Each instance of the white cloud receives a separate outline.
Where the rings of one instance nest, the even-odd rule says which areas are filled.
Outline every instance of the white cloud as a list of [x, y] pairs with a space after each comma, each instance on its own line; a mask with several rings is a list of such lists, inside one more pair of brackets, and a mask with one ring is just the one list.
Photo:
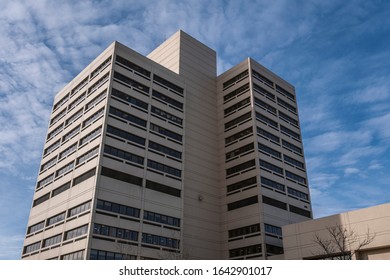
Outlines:
[[386, 114], [372, 118], [364, 122], [364, 126], [368, 129], [373, 130], [380, 138], [383, 141], [388, 145], [390, 145], [390, 113]]
[[347, 166], [356, 164], [358, 161], [364, 158], [370, 157], [374, 157], [381, 154], [382, 153], [384, 149], [383, 147], [366, 146], [364, 147], [352, 148], [347, 150], [339, 159], [336, 163], [337, 166]]
[[339, 180], [339, 176], [335, 173], [314, 173], [310, 175], [310, 185], [312, 189], [315, 189], [319, 191], [325, 191], [329, 189]]
[[16, 260], [20, 259], [22, 251], [22, 246], [24, 238], [24, 235], [19, 234], [17, 235], [12, 235], [6, 234], [2, 233], [4, 234], [0, 234], [0, 259], [3, 260]]
[[371, 161], [368, 167], [369, 170], [379, 170], [384, 168], [384, 167], [379, 161], [375, 160], [374, 160], [372, 161]]
[[361, 172], [358, 168], [348, 167], [344, 169], [344, 174], [347, 176], [355, 174], [359, 174]]
[[389, 101], [390, 99], [390, 91], [389, 86], [385, 84], [381, 80], [380, 84], [374, 85], [370, 85], [362, 90], [357, 91], [359, 92], [353, 93], [353, 101], [357, 102], [358, 103], [373, 103], [383, 101]]
[[334, 151], [343, 148], [343, 149], [347, 148], [363, 146], [368, 144], [371, 142], [372, 138], [371, 132], [365, 129], [363, 129], [356, 131], [334, 131], [326, 132], [322, 134], [315, 136], [306, 140], [306, 150], [310, 152], [321, 153], [325, 153]]

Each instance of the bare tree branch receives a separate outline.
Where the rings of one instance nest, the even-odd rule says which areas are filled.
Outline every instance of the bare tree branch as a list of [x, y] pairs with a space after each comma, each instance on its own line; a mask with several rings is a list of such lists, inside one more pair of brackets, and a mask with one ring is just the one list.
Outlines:
[[353, 255], [364, 247], [371, 243], [375, 239], [375, 234], [370, 234], [369, 230], [368, 230], [364, 239], [362, 240], [358, 237], [355, 231], [351, 229], [349, 230], [341, 225], [337, 224], [331, 227], [327, 227], [327, 231], [329, 236], [328, 238], [323, 238], [316, 232], [313, 238], [313, 242], [317, 244], [320, 248], [321, 252], [320, 254], [332, 259], [343, 259], [341, 260], [351, 259]]

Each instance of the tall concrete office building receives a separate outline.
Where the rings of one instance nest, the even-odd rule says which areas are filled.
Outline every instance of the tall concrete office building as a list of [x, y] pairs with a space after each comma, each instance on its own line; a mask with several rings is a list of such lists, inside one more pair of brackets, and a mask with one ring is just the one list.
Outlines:
[[50, 120], [22, 253], [22, 259], [261, 259], [283, 252], [281, 226], [312, 218], [308, 185], [294, 87], [250, 58], [217, 77], [216, 68], [216, 52], [183, 32], [179, 31], [146, 57], [117, 42], [111, 45], [56, 95]]

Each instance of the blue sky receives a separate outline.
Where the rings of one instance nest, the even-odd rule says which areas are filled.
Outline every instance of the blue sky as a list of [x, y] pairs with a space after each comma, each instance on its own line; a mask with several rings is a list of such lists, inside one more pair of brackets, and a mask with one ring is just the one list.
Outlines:
[[178, 1], [119, 1], [12, 1], [0, 0], [0, 246], [0, 259], [19, 259], [54, 95], [112, 42], [116, 40], [145, 55], [151, 51], [180, 28], [218, 52], [218, 72], [221, 73], [250, 56], [294, 85], [296, 89], [315, 218], [341, 212], [390, 202], [390, 1], [331, 1], [316, 0], [310, 1], [279, 0], [271, 1], [214, 1], [210, 0]]

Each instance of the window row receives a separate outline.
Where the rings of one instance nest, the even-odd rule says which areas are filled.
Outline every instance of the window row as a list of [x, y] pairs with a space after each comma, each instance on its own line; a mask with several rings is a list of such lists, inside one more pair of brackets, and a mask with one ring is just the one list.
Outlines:
[[262, 100], [255, 97], [255, 104], [260, 107], [269, 112], [275, 114], [277, 113], [277, 109], [274, 107], [263, 101]]
[[[74, 136], [80, 132], [80, 124], [66, 134], [60, 139], [55, 142], [45, 149], [44, 148], [43, 157], [44, 157], [55, 150], [61, 146], [61, 143], [63, 143], [74, 137]], [[79, 147], [83, 145], [92, 139], [96, 136], [100, 134], [101, 126], [82, 138], [79, 143]], [[84, 127], [93, 122], [104, 113], [104, 107], [84, 121], [83, 126]], [[77, 143], [74, 144], [61, 153], [58, 159], [60, 159], [66, 156], [72, 152], [77, 149]], [[47, 162], [41, 167], [41, 171], [53, 166], [51, 165], [44, 166]]]
[[91, 140], [96, 138], [96, 136], [98, 136], [102, 130], [102, 128], [101, 126], [93, 130], [82, 138], [80, 139], [79, 146], [81, 146], [91, 141]]
[[[276, 173], [282, 176], [283, 176], [283, 168], [281, 168], [277, 166], [266, 161], [260, 159], [260, 167], [264, 168], [273, 173]], [[284, 170], [285, 176], [286, 178], [296, 182], [300, 184], [302, 184], [306, 185], [308, 183], [307, 182], [306, 178], [303, 177], [291, 172], [287, 170]]]
[[133, 241], [138, 241], [138, 232], [132, 230], [105, 225], [96, 223], [94, 223], [93, 232], [93, 234], [95, 234], [112, 237], [122, 239]]
[[68, 101], [69, 99], [70, 94], [69, 93], [67, 94], [61, 99], [56, 103], [53, 106], [53, 112], [55, 111]]
[[89, 259], [92, 260], [135, 260], [137, 257], [135, 255], [125, 254], [113, 252], [105, 251], [101, 250], [91, 249]]
[[126, 173], [122, 172], [112, 169], [106, 167], [102, 167], [101, 170], [101, 175], [104, 176], [114, 179], [118, 180], [131, 184], [142, 186], [142, 178]]
[[83, 93], [79, 95], [69, 104], [67, 108], [68, 110], [68, 112], [81, 103], [85, 99], [87, 95], [86, 92], [83, 92]]
[[287, 206], [288, 204], [289, 211], [296, 214], [310, 218], [311, 218], [311, 212], [307, 210], [294, 206], [278, 200], [263, 195], [262, 198], [262, 202], [265, 204], [271, 205], [271, 206], [279, 208], [287, 211]]
[[45, 220], [33, 225], [28, 227], [27, 232], [27, 234], [30, 234], [39, 231], [44, 228], [55, 224], [65, 220], [66, 217], [69, 218], [84, 212], [90, 209], [91, 207], [91, 201], [88, 201], [69, 209], [66, 211], [60, 213], [48, 218]]
[[[271, 88], [276, 90], [279, 93], [292, 100], [293, 101], [295, 101], [295, 95], [289, 92], [277, 84], [276, 84], [269, 79], [262, 75], [256, 71], [252, 69], [252, 74], [254, 78], [255, 78], [262, 83]], [[275, 88], [274, 86], [275, 85]]]
[[[76, 168], [81, 164], [84, 162], [89, 160], [95, 156], [99, 153], [99, 146], [96, 146], [96, 147], [88, 151], [77, 158], [76, 161], [73, 160], [67, 164], [56, 171], [56, 172], [41, 180], [37, 183], [36, 190], [40, 189], [40, 188], [45, 186], [50, 183], [55, 179], [53, 178], [57, 178], [67, 173], [72, 170], [75, 166], [76, 164]], [[77, 146], [77, 143], [76, 143], [72, 145], [67, 149], [59, 154], [59, 159], [60, 159], [76, 150]], [[41, 171], [45, 170], [45, 169], [53, 166], [57, 162], [56, 157], [52, 159], [47, 163], [43, 164], [41, 167]], [[55, 174], [55, 176], [52, 175]]]
[[280, 143], [278, 142], [280, 142], [280, 138], [277, 136], [261, 128], [257, 127], [257, 133], [261, 136], [265, 138], [274, 142]]
[[223, 83], [223, 90], [225, 90], [230, 87], [237, 83], [248, 76], [249, 72], [249, 70], [247, 69], [234, 77]]
[[286, 170], [285, 171], [286, 175], [285, 173], [287, 179], [290, 179], [299, 183], [302, 184], [306, 185], [307, 183], [307, 182], [306, 178], [303, 177]]
[[[80, 147], [91, 140], [100, 135], [101, 131], [101, 127], [100, 127], [96, 129], [87, 134], [87, 135], [80, 139], [79, 144]], [[75, 142], [75, 143], [71, 145], [59, 154], [58, 159], [59, 160], [74, 152], [77, 148], [77, 142]], [[41, 172], [53, 166], [57, 161], [57, 157], [55, 157], [42, 164], [41, 168]], [[60, 146], [60, 140], [59, 140], [51, 146], [46, 149], [45, 148], [44, 155], [45, 155], [51, 152]]]
[[272, 172], [272, 173], [276, 173], [283, 176], [283, 168], [281, 168], [277, 166], [266, 161], [260, 159], [259, 161], [260, 163], [260, 167], [263, 168], [264, 168]]
[[149, 149], [157, 151], [173, 157], [177, 159], [181, 159], [182, 157], [182, 153], [176, 150], [160, 144], [152, 141], [149, 141]]
[[145, 210], [144, 211], [144, 220], [152, 221], [158, 223], [160, 223], [172, 226], [179, 227], [180, 227], [180, 220], [181, 219], [170, 216]]
[[278, 123], [267, 117], [260, 113], [256, 112], [256, 119], [275, 129], [278, 130]]
[[57, 122], [59, 121], [57, 120], [59, 120], [66, 115], [67, 108], [66, 110], [66, 108], [64, 109], [59, 113], [53, 117], [50, 121], [50, 126]]
[[231, 114], [244, 108], [249, 105], [250, 105], [250, 97], [248, 97], [237, 103], [229, 107], [224, 110], [224, 117], [226, 117]]
[[91, 80], [95, 77], [101, 72], [109, 65], [111, 64], [111, 60], [112, 58], [111, 56], [109, 57], [96, 68], [91, 72], [90, 76], [90, 80]]
[[283, 247], [267, 244], [266, 243], [266, 248], [267, 256], [274, 255], [279, 255], [284, 253], [284, 251]]
[[279, 118], [284, 120], [292, 125], [299, 126], [299, 125], [298, 121], [294, 118], [280, 111], [277, 113], [279, 114]]
[[225, 146], [231, 145], [232, 144], [238, 141], [248, 137], [252, 135], [253, 133], [252, 127], [250, 127], [248, 128], [243, 130], [230, 136], [225, 138]]
[[[79, 133], [80, 129], [80, 125], [77, 126], [67, 133], [62, 137], [62, 143], [70, 139], [74, 136]], [[92, 117], [94, 117], [95, 114], [91, 116]], [[87, 125], [83, 125], [84, 128]], [[88, 119], [87, 119], [88, 121], [90, 120]], [[90, 121], [93, 122], [93, 120]]]
[[273, 149], [263, 144], [259, 143], [258, 144], [258, 148], [260, 151], [261, 152], [265, 153], [271, 156], [275, 157], [279, 159], [281, 159], [281, 155], [282, 155], [280, 152]]
[[107, 133], [118, 137], [131, 142], [137, 144], [144, 146], [145, 146], [146, 139], [144, 138], [131, 133], [120, 129], [113, 126], [107, 125]]
[[[116, 63], [121, 66], [135, 73], [136, 74], [148, 79], [149, 81], [151, 74], [151, 72], [140, 66], [118, 55], [116, 57]], [[182, 96], [184, 91], [184, 89], [165, 79], [155, 74], [153, 74], [153, 82], [158, 84], [163, 87], [173, 92]], [[116, 77], [114, 73], [114, 77], [124, 82], [129, 84], [134, 87], [134, 83], [129, 82], [129, 80], [136, 83], [135, 81], [126, 77], [121, 74], [117, 75]], [[140, 89], [148, 94], [148, 90], [146, 91], [144, 87], [147, 87], [142, 85], [139, 89]], [[118, 75], [122, 75], [122, 77], [120, 76]]]
[[227, 185], [227, 193], [228, 193], [245, 188], [250, 187], [256, 186], [257, 184], [257, 182], [256, 177], [252, 177], [232, 184]]
[[289, 92], [278, 85], [276, 85], [276, 91], [282, 94], [288, 98], [294, 101], [295, 101], [295, 96]]
[[227, 204], [227, 207], [228, 211], [234, 210], [240, 208], [251, 205], [259, 203], [258, 202], [258, 195], [250, 197], [244, 199], [233, 202]]
[[[280, 138], [277, 136], [259, 127], [257, 127], [257, 134], [262, 137], [270, 141], [274, 142], [279, 145], [280, 145]], [[287, 149], [296, 153], [300, 155], [302, 155], [302, 149], [299, 147], [283, 139], [282, 140], [282, 146]]]
[[238, 156], [241, 155], [246, 154], [248, 152], [253, 150], [254, 148], [254, 144], [252, 143], [250, 143], [241, 147], [231, 151], [225, 154], [225, 160], [227, 161], [233, 159]]
[[[75, 143], [71, 145], [61, 152], [59, 153], [58, 158], [60, 160], [71, 154], [75, 151], [77, 150], [77, 142], [75, 142]], [[99, 130], [99, 135], [100, 133], [100, 128]], [[81, 141], [80, 142], [81, 144]]]
[[131, 114], [125, 112], [114, 107], [110, 106], [109, 111], [110, 114], [131, 123], [144, 127], [146, 127], [147, 123], [147, 121]]
[[[101, 175], [128, 183], [140, 186], [142, 187], [142, 185], [143, 179], [139, 177], [126, 173], [111, 169], [106, 167], [102, 167], [101, 174]], [[167, 194], [178, 197], [182, 196], [181, 195], [181, 191], [178, 189], [159, 183], [148, 180], [146, 180], [146, 184], [145, 187], [152, 190]]]
[[178, 169], [165, 164], [160, 163], [152, 160], [148, 159], [147, 164], [148, 167], [155, 170], [180, 178], [181, 178], [181, 170]]
[[74, 161], [73, 161], [69, 163], [56, 171], [55, 176], [56, 178], [72, 170], [74, 166]]
[[86, 119], [83, 123], [83, 127], [85, 127], [92, 123], [103, 115], [105, 109], [104, 107], [102, 108]]
[[91, 86], [88, 90], [88, 94], [90, 94], [97, 90], [99, 88], [109, 80], [109, 75], [110, 73], [109, 72], [107, 73]]
[[284, 154], [283, 157], [284, 161], [293, 165], [299, 168], [304, 169], [304, 163], [288, 156]]
[[303, 153], [301, 148], [282, 139], [282, 146], [287, 149], [299, 154], [302, 155], [302, 153]]
[[129, 162], [135, 163], [139, 165], [143, 165], [144, 163], [144, 158], [140, 156], [133, 154], [117, 148], [107, 145], [105, 145], [104, 148], [104, 153], [107, 154], [117, 157]]
[[271, 88], [274, 89], [274, 84], [271, 80], [267, 78], [263, 75], [252, 69], [252, 76], [262, 83]]
[[96, 208], [98, 209], [107, 211], [131, 217], [139, 218], [140, 216], [140, 209], [120, 204], [112, 202], [102, 200], [98, 199], [97, 202]]
[[53, 166], [57, 163], [57, 156], [56, 156], [52, 158], [47, 161], [43, 164], [41, 165], [40, 172], [41, 172]]
[[243, 247], [232, 249], [229, 250], [229, 258], [241, 257], [243, 256], [257, 254], [260, 256], [261, 256], [262, 252], [262, 246], [261, 244], [258, 244], [254, 245]]
[[153, 82], [158, 84], [163, 87], [183, 97], [184, 89], [165, 79], [155, 74], [153, 76]]
[[150, 78], [151, 72], [132, 62], [122, 57], [123, 56], [116, 55], [116, 62], [121, 64], [118, 65], [125, 66], [126, 70], [127, 69], [141, 75], [142, 76]]
[[155, 124], [151, 123], [150, 124], [150, 130], [158, 133], [169, 138], [176, 140], [181, 143], [182, 141], [182, 135], [181, 135], [177, 133], [167, 129]]
[[39, 249], [48, 247], [59, 244], [62, 241], [64, 241], [72, 239], [86, 234], [88, 230], [88, 226], [87, 224], [77, 228], [69, 230], [62, 234], [58, 234], [42, 240], [33, 244], [25, 246], [23, 252], [23, 254], [25, 254], [33, 252], [39, 250]]
[[272, 180], [265, 177], [261, 176], [261, 185], [266, 187], [281, 191], [281, 192], [285, 192], [285, 185], [282, 184]]
[[146, 180], [146, 185], [144, 186], [148, 189], [149, 189], [177, 197], [181, 197], [181, 190], [180, 190], [176, 188], [172, 187], [159, 183], [148, 180]]
[[291, 105], [287, 102], [283, 100], [278, 97], [277, 98], [277, 103], [281, 106], [285, 108], [291, 112], [295, 114], [297, 113], [297, 110], [295, 106]]
[[123, 92], [118, 90], [112, 87], [111, 96], [116, 97], [122, 101], [129, 105], [130, 104], [143, 109], [146, 110], [148, 110], [148, 103], [147, 103], [136, 98]]
[[[260, 151], [273, 157], [280, 159], [282, 159], [282, 153], [271, 148], [263, 144], [259, 143], [258, 142], [258, 147]], [[283, 156], [284, 162], [285, 162], [298, 168], [303, 169], [304, 169], [304, 163], [300, 161], [283, 154]]]
[[229, 101], [234, 98], [236, 98], [240, 96], [246, 92], [248, 92], [250, 87], [249, 88], [249, 83], [237, 88], [237, 89], [230, 92], [224, 96], [224, 103], [228, 102]]
[[262, 87], [256, 84], [256, 83], [252, 83], [254, 91], [258, 92], [260, 94], [265, 97], [270, 99], [274, 101], [275, 99], [275, 95], [266, 90]]
[[[70, 188], [71, 184], [70, 182], [67, 183], [53, 190], [52, 189], [51, 195], [50, 197], [50, 192], [38, 198], [33, 201], [33, 207], [34, 207], [46, 201], [52, 197], [53, 197], [65, 191]], [[75, 186], [80, 183], [94, 176], [96, 171], [96, 168], [94, 168], [73, 179], [72, 186]], [[38, 190], [39, 189], [35, 190], [38, 191]]]
[[[294, 126], [298, 127], [299, 125], [298, 120], [295, 118], [288, 115], [284, 113], [263, 101], [255, 97], [255, 104], [273, 114], [276, 115], [276, 114], [278, 110], [279, 118]], [[277, 100], [278, 104], [296, 115], [297, 110], [295, 106], [291, 105], [278, 97]], [[262, 94], [269, 98], [273, 100], [275, 99], [273, 95], [269, 93], [268, 95], [267, 95], [263, 93]], [[300, 138], [298, 137], [294, 137], [298, 139]], [[256, 86], [255, 89], [256, 91]]]
[[177, 249], [181, 248], [180, 247], [180, 240], [152, 234], [146, 233], [142, 233], [142, 243], [150, 244], [160, 246], [172, 248]]
[[81, 109], [79, 110], [68, 118], [68, 119], [65, 120], [65, 126], [70, 125], [68, 124], [72, 123], [83, 115], [83, 109]]
[[60, 259], [63, 260], [83, 260], [84, 258], [84, 250], [82, 250], [80, 251], [74, 252], [67, 254], [61, 256]]
[[86, 234], [88, 230], [88, 225], [84, 225], [74, 229], [70, 230], [66, 232], [65, 231], [64, 241], [67, 240], [75, 238], [82, 235]]
[[[298, 120], [278, 110], [274, 107], [263, 101], [255, 97], [255, 104], [267, 111], [275, 115], [276, 115], [278, 111], [279, 117], [279, 118], [287, 122], [292, 125], [297, 126], [299, 126]], [[286, 107], [286, 105], [282, 105], [285, 107]]]
[[76, 161], [76, 165], [81, 164], [89, 160], [99, 153], [99, 146], [96, 146], [96, 147], [88, 151], [82, 155], [77, 158]]
[[280, 131], [285, 134], [286, 134], [291, 137], [298, 141], [300, 141], [300, 134], [297, 133], [292, 130], [287, 128], [282, 125], [280, 125]]
[[282, 232], [282, 228], [280, 227], [268, 224], [264, 224], [265, 228], [265, 232], [272, 235], [277, 235], [275, 236], [281, 237], [283, 236]]
[[262, 197], [262, 201], [265, 205], [266, 204], [285, 210], [287, 210], [287, 203], [280, 201], [276, 199], [271, 198], [263, 195]]
[[254, 159], [249, 161], [248, 161], [238, 165], [234, 166], [230, 168], [226, 169], [226, 176], [230, 176], [234, 174], [239, 175], [235, 173], [244, 173], [241, 171], [249, 171], [248, 169], [255, 167], [256, 164]]
[[78, 92], [85, 87], [88, 83], [88, 78], [89, 80], [88, 76], [82, 80], [76, 87], [71, 90], [71, 96]]
[[251, 111], [250, 111], [246, 113], [226, 123], [225, 122], [224, 128], [225, 126], [225, 131], [226, 131], [236, 126], [241, 123], [248, 121], [251, 119]]
[[[232, 184], [227, 185], [227, 195], [231, 194], [235, 191], [247, 188], [256, 187], [257, 183], [256, 177], [252, 177]], [[260, 180], [261, 186], [267, 188], [271, 189], [276, 190], [285, 194], [286, 190], [286, 189], [285, 185], [277, 182], [268, 178], [261, 176], [260, 175]], [[306, 201], [309, 201], [309, 195], [306, 193], [295, 189], [291, 187], [287, 187], [287, 194], [291, 197], [298, 199], [302, 199]]]
[[176, 100], [155, 90], [152, 91], [152, 96], [156, 99], [165, 104], [166, 104], [175, 109], [179, 109], [181, 112], [183, 109], [183, 103]]
[[48, 133], [46, 141], [50, 140], [52, 138], [61, 132], [63, 128], [64, 124], [62, 123], [54, 129], [49, 133]]
[[154, 106], [152, 106], [151, 111], [151, 113], [156, 115], [157, 116], [167, 120], [174, 123], [175, 124], [182, 126], [183, 124], [183, 119], [176, 116], [172, 114], [158, 108]]
[[[128, 122], [144, 127], [147, 125], [147, 121], [133, 115], [129, 114], [114, 107], [110, 106], [109, 112], [110, 114]], [[177, 133], [157, 125], [150, 122], [150, 130], [151, 130], [168, 137], [181, 142], [183, 137]], [[174, 123], [182, 125], [182, 119], [181, 119], [170, 114], [153, 106], [152, 107], [152, 113], [159, 116], [164, 118]], [[133, 135], [126, 132], [125, 134]]]
[[149, 95], [149, 87], [142, 84], [122, 74], [118, 72], [114, 72], [114, 79], [116, 80], [127, 87], [134, 89], [136, 91], [140, 92], [140, 93]]
[[260, 224], [255, 224], [251, 225], [234, 229], [228, 231], [228, 237], [231, 238], [242, 236], [246, 235], [260, 232]]
[[[88, 83], [89, 77], [87, 76], [77, 85], [67, 94], [60, 100], [55, 104], [53, 106], [53, 112], [54, 112], [63, 105], [73, 96], [77, 93], [81, 91]], [[90, 79], [91, 81], [95, 77], [107, 67], [111, 62], [111, 57], [106, 60], [94, 70], [91, 72]], [[88, 90], [88, 94], [93, 92], [103, 84], [108, 81], [109, 76], [110, 72], [108, 72], [98, 81], [91, 86], [90, 86]], [[86, 91], [78, 96], [74, 101], [68, 105], [68, 111], [79, 104], [86, 96]], [[54, 123], [56, 121], [51, 121], [50, 124]]]

